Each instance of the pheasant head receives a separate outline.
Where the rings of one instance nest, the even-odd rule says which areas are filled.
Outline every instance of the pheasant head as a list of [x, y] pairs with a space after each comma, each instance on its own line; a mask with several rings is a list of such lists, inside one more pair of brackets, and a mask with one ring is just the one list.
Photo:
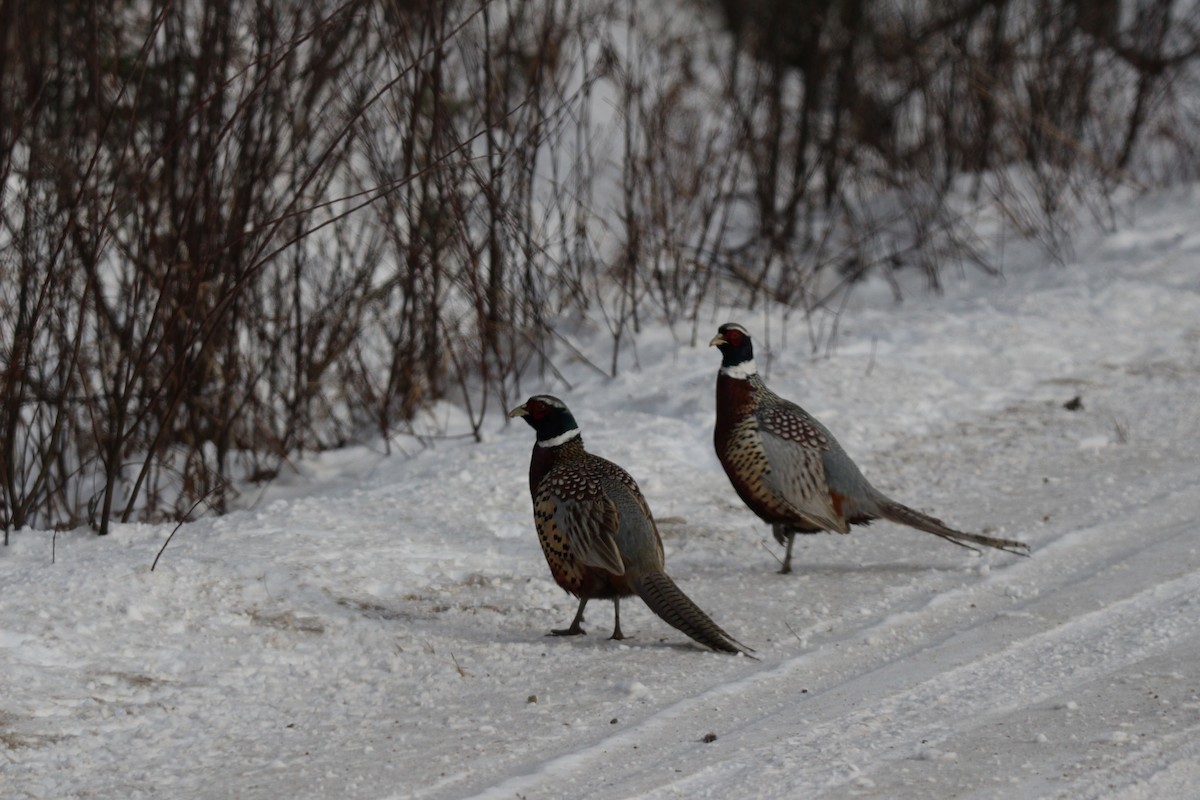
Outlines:
[[572, 414], [563, 401], [551, 395], [535, 395], [522, 404], [509, 412], [509, 417], [522, 417], [536, 432], [538, 445], [545, 447], [555, 447], [579, 436], [580, 430]]
[[710, 346], [717, 346], [722, 355], [721, 372], [733, 378], [744, 379], [757, 373], [753, 355], [753, 348], [750, 333], [738, 323], [725, 323], [719, 327], [717, 335], [710, 341]]

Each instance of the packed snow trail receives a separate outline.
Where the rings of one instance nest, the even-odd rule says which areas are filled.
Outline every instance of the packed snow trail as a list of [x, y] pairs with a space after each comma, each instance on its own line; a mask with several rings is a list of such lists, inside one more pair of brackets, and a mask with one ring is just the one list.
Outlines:
[[[1200, 732], [1200, 678], [1192, 667], [1200, 657], [1200, 568], [1197, 522], [1200, 518], [1200, 468], [1172, 476], [1170, 487], [1125, 517], [1067, 534], [1028, 559], [971, 585], [932, 597], [924, 608], [889, 616], [844, 638], [835, 653], [799, 655], [767, 670], [708, 689], [582, 751], [573, 752], [481, 793], [480, 798], [569, 796], [586, 790], [588, 797], [813, 797], [853, 790], [854, 796], [901, 797], [928, 791], [930, 796], [1037, 796], [1071, 787], [1070, 773], [1080, 752], [1108, 740], [1108, 762], [1125, 756], [1148, 736]], [[1132, 726], [1107, 704], [1108, 694], [1124, 687], [1162, 703], [1155, 721]], [[866, 650], [889, 638], [907, 643], [896, 657], [877, 667]], [[1079, 742], [1070, 719], [1095, 718], [1086, 741]], [[1163, 761], [1200, 766], [1191, 747]], [[1036, 585], [1036, 594], [1013, 604], [1011, 588]], [[700, 743], [693, 734], [709, 725], [718, 736], [714, 743]], [[812, 678], [816, 666], [833, 680], [826, 684]], [[981, 772], [992, 777], [978, 786]]]

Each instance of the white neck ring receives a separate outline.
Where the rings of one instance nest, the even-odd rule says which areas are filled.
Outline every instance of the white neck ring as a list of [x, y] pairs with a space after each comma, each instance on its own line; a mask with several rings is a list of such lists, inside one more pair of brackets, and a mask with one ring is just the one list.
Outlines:
[[537, 445], [542, 447], [549, 448], [558, 446], [580, 435], [580, 430], [577, 428], [573, 428], [559, 435], [545, 440], [537, 439]]
[[754, 360], [752, 359], [735, 365], [720, 368], [720, 373], [729, 377], [740, 380], [744, 380], [757, 374], [757, 369]]

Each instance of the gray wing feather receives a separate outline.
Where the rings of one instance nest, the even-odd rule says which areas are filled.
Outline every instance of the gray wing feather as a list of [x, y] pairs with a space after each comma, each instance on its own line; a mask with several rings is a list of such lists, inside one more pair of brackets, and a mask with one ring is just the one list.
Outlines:
[[827, 432], [799, 408], [779, 403], [760, 409], [757, 415], [760, 439], [769, 467], [763, 478], [765, 484], [800, 516], [816, 527], [846, 533], [850, 529], [844, 518], [833, 505], [825, 475], [824, 456], [832, 441]]
[[661, 540], [648, 505], [632, 477], [620, 469], [605, 483], [606, 495], [612, 498], [617, 509], [620, 522], [616, 537], [617, 546], [623, 555], [626, 566], [639, 573], [647, 570], [662, 569], [664, 565], [664, 556]]
[[557, 528], [567, 537], [571, 550], [579, 561], [586, 565], [603, 569], [617, 575], [623, 575], [626, 569], [614, 536], [620, 528], [620, 520], [615, 503], [600, 493], [585, 498], [565, 497], [555, 492], [552, 486], [540, 492], [535, 506], [548, 516]]

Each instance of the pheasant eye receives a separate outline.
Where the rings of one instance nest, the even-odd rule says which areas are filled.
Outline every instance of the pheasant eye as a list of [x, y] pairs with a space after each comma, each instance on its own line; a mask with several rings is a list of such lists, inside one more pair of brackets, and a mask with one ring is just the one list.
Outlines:
[[530, 416], [539, 420], [545, 417], [548, 411], [548, 407], [543, 403], [539, 401], [535, 401], [535, 402], [527, 404], [526, 408]]
[[730, 329], [724, 336], [727, 342], [735, 347], [739, 347], [743, 342], [743, 334], [739, 331], [735, 329]]

